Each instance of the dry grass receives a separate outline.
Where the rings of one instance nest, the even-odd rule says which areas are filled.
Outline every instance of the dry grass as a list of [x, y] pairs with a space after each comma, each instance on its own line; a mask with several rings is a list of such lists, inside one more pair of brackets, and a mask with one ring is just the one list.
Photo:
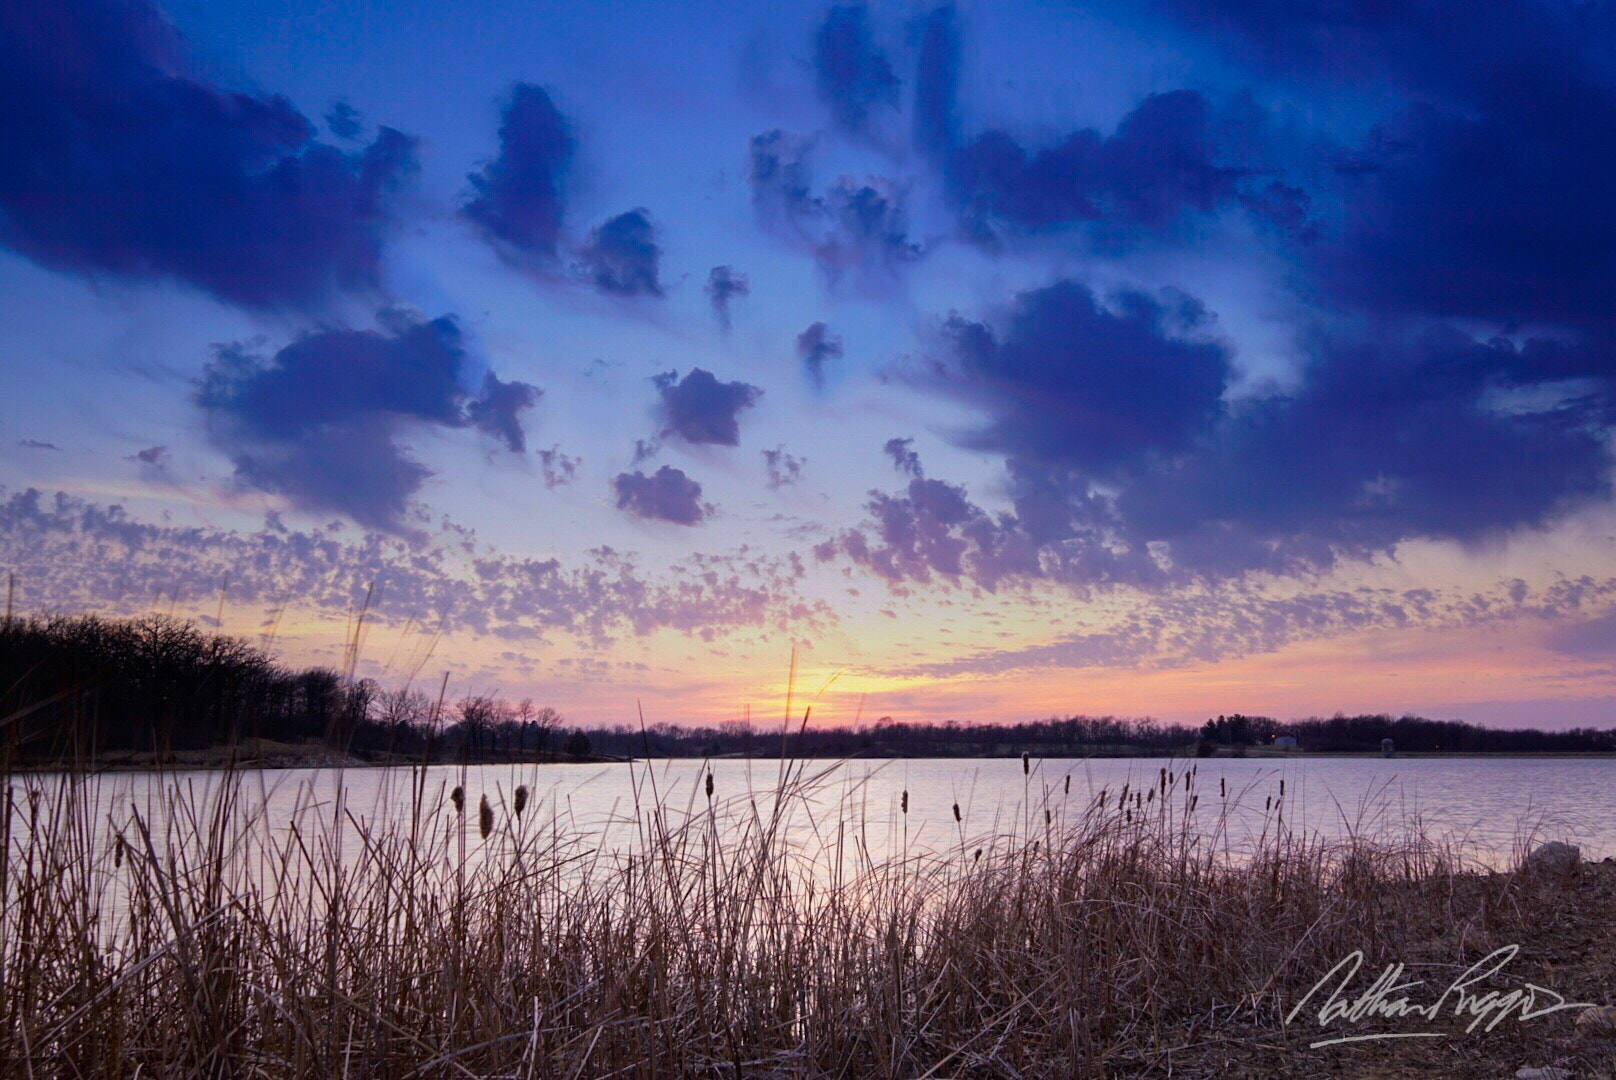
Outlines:
[[[659, 798], [647, 772], [628, 848], [606, 855], [520, 799], [472, 791], [453, 801], [419, 772], [409, 775], [411, 813], [391, 825], [369, 825], [337, 804], [291, 825], [254, 820], [244, 798], [251, 774], [228, 775], [204, 796], [175, 785], [159, 803], [110, 818], [86, 777], [9, 777], [0, 842], [0, 1067], [7, 1075], [66, 1076], [746, 1076], [1099, 1075], [1116, 1073], [1349, 1072], [1379, 1058], [1313, 1054], [1279, 1020], [1298, 995], [1350, 951], [1466, 965], [1565, 899], [1516, 876], [1463, 874], [1450, 853], [1415, 832], [1327, 843], [1290, 831], [1274, 792], [1257, 846], [1237, 856], [1188, 820], [1190, 801], [1234, 800], [1178, 771], [1143, 791], [1108, 792], [1082, 806], [1030, 796], [1011, 833], [980, 842], [960, 821], [957, 845], [878, 858], [850, 814], [826, 813], [822, 775], [785, 764], [776, 789], [758, 794], [700, 791], [683, 807]], [[1571, 1023], [1562, 1016], [1533, 1028], [1564, 1039]], [[1523, 1042], [1497, 1059], [1538, 1052]], [[801, 819], [819, 823], [806, 844]]]

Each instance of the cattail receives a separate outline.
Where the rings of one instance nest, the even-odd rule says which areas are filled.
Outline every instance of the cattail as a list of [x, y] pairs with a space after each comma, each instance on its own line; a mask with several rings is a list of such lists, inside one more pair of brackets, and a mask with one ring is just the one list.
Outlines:
[[1132, 809], [1125, 810], [1125, 815], [1126, 821], [1131, 823], [1133, 815]]
[[115, 837], [114, 846], [114, 863], [115, 867], [120, 867], [123, 861], [125, 842], [121, 832]]
[[1099, 795], [1098, 804], [1099, 809], [1103, 810], [1106, 804], [1107, 792], [1103, 788]]
[[1137, 790], [1134, 794], [1134, 801], [1136, 809], [1144, 807], [1144, 798]]
[[958, 822], [962, 822], [962, 817], [959, 805], [956, 801], [952, 806], [953, 815], [957, 823]]
[[1146, 801], [1148, 803], [1153, 803], [1156, 794], [1156, 790], [1152, 789], [1148, 794]]
[[1265, 813], [1271, 810], [1273, 799], [1271, 795], [1265, 799]]
[[1190, 811], [1193, 813], [1197, 805], [1199, 796], [1197, 795], [1192, 795], [1189, 807]]
[[518, 786], [515, 792], [514, 805], [515, 814], [520, 817], [526, 807], [529, 797], [529, 789], [525, 784]]
[[494, 823], [494, 815], [493, 810], [485, 794], [480, 798], [479, 815], [479, 828], [482, 839], [486, 840], [492, 831]]
[[1168, 782], [1168, 773], [1165, 767], [1160, 768], [1160, 786], [1164, 791]]
[[1285, 792], [1285, 783], [1284, 779], [1281, 779], [1279, 785], [1279, 794], [1282, 799]]
[[979, 848], [975, 852], [974, 856], [974, 860], [979, 862], [981, 858], [983, 853], [983, 849]]
[[463, 786], [457, 785], [451, 792], [450, 798], [457, 813], [464, 813], [465, 793]]
[[1226, 779], [1220, 776], [1220, 797], [1226, 798]]
[[705, 779], [705, 795], [709, 801], [713, 798], [715, 784], [712, 772], [709, 770]]
[[1067, 774], [1065, 778], [1065, 794], [1069, 795], [1071, 786], [1071, 775]]
[[908, 811], [909, 803], [909, 794], [906, 788], [901, 793], [901, 801], [900, 805], [902, 813], [906, 815]]
[[1024, 775], [1030, 775], [1030, 755], [1028, 752], [1024, 751], [1021, 756], [1021, 761], [1023, 768]]
[[1050, 810], [1046, 807], [1045, 812], [1046, 826], [1052, 824], [1052, 814]]

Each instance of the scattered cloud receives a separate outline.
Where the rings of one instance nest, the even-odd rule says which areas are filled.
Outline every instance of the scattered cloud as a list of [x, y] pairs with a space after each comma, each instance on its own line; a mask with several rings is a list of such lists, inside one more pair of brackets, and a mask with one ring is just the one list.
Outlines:
[[924, 471], [918, 453], [912, 450], [913, 438], [901, 438], [895, 437], [886, 441], [882, 451], [889, 456], [897, 470], [914, 478], [924, 478]]
[[814, 193], [810, 158], [812, 142], [775, 129], [751, 139], [748, 178], [755, 212], [765, 225], [808, 250], [823, 271], [834, 280], [854, 271], [877, 278], [889, 277], [904, 264], [921, 257], [924, 247], [910, 236], [907, 211], [908, 187], [881, 176], [841, 177], [822, 194]]
[[888, 59], [874, 44], [871, 36], [867, 7], [863, 4], [833, 6], [817, 32], [813, 57], [816, 90], [820, 99], [830, 110], [838, 126], [849, 133], [865, 133], [868, 129], [874, 109], [896, 109], [900, 83]]
[[544, 392], [537, 387], [520, 381], [503, 382], [492, 372], [487, 372], [485, 376], [481, 397], [467, 402], [466, 412], [471, 424], [487, 434], [503, 442], [512, 453], [525, 453], [526, 442], [520, 414], [533, 407]]
[[772, 491], [797, 484], [801, 480], [805, 459], [788, 453], [783, 446], [761, 451], [766, 467], [768, 478], [768, 486]]
[[374, 330], [327, 330], [306, 334], [265, 360], [239, 345], [220, 346], [204, 373], [195, 398], [207, 415], [213, 440], [232, 456], [239, 483], [282, 495], [304, 510], [342, 512], [368, 528], [402, 529], [405, 505], [431, 473], [398, 442], [409, 425], [477, 426], [520, 452], [525, 440], [517, 414], [537, 400], [537, 388], [486, 376], [483, 398], [470, 398], [464, 387], [466, 356], [459, 327], [452, 315], [425, 321], [399, 309], [386, 309]]
[[695, 367], [682, 380], [672, 371], [656, 376], [653, 380], [660, 394], [665, 435], [675, 435], [689, 443], [737, 446], [739, 441], [739, 414], [756, 404], [763, 392], [758, 388], [740, 381], [721, 382], [709, 371]]
[[550, 264], [555, 258], [565, 216], [566, 184], [576, 149], [571, 123], [560, 113], [546, 89], [519, 82], [513, 89], [504, 110], [499, 136], [499, 154], [479, 171], [468, 176], [474, 195], [460, 210], [506, 258], [519, 264]]
[[547, 449], [537, 451], [546, 487], [552, 490], [569, 485], [575, 480], [580, 459], [562, 452], [557, 445]]
[[750, 296], [750, 282], [748, 276], [727, 265], [712, 267], [705, 289], [720, 326], [727, 332], [732, 324], [730, 307], [733, 301]]
[[825, 321], [817, 321], [800, 333], [796, 341], [797, 354], [805, 369], [816, 385], [824, 385], [826, 364], [842, 358], [845, 354], [844, 342], [839, 336], [831, 333]]
[[147, 611], [158, 592], [179, 602], [211, 603], [226, 573], [232, 602], [279, 606], [291, 600], [302, 608], [341, 617], [370, 593], [370, 617], [395, 625], [443, 620], [443, 630], [540, 641], [563, 635], [599, 644], [624, 635], [646, 635], [663, 629], [704, 637], [743, 627], [787, 629], [833, 625], [835, 616], [825, 605], [802, 601], [796, 587], [804, 568], [793, 558], [695, 553], [649, 576], [630, 555], [604, 546], [581, 553], [573, 563], [508, 555], [477, 544], [460, 529], [438, 543], [413, 543], [380, 532], [356, 536], [328, 528], [294, 531], [272, 518], [257, 532], [142, 522], [120, 507], [30, 489], [0, 496], [0, 562], [15, 569], [19, 605], [36, 610], [88, 608], [132, 614]]
[[613, 479], [613, 489], [617, 499], [617, 507], [642, 520], [658, 520], [689, 526], [701, 523], [709, 510], [701, 502], [702, 486], [679, 469], [664, 465], [650, 477], [639, 471], [621, 473]]
[[579, 252], [585, 275], [597, 288], [606, 293], [627, 296], [639, 295], [662, 296], [662, 288], [658, 278], [661, 249], [655, 242], [655, 230], [645, 209], [638, 208], [611, 218], [593, 230]]

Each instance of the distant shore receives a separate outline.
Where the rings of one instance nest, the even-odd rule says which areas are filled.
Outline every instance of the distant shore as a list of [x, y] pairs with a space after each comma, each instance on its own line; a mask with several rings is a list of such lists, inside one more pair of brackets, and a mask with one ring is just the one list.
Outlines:
[[[13, 770], [25, 772], [92, 771], [98, 772], [199, 771], [226, 769], [345, 769], [442, 766], [609, 764], [646, 760], [779, 760], [779, 754], [651, 755], [632, 758], [597, 754], [582, 755], [490, 752], [467, 753], [456, 747], [443, 754], [400, 753], [385, 751], [347, 752], [320, 744], [260, 740], [236, 745], [161, 752], [121, 752], [90, 757], [14, 762]], [[1208, 757], [1197, 757], [1193, 746], [1171, 751], [1137, 748], [1108, 748], [1032, 757], [1071, 760], [1096, 759], [1280, 760], [1333, 759], [1567, 759], [1571, 758], [1616, 759], [1616, 752], [1534, 752], [1400, 751], [1388, 756], [1378, 751], [1314, 751], [1257, 747], [1246, 748], [1244, 752], [1222, 748]], [[1021, 751], [949, 755], [858, 752], [846, 755], [823, 755], [818, 760], [1012, 760], [1022, 755]]]

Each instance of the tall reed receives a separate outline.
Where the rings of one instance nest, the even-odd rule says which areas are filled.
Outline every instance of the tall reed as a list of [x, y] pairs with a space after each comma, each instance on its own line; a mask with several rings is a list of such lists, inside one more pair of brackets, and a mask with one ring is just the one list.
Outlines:
[[976, 1074], [1089, 1075], [1157, 1059], [1185, 1035], [1234, 1014], [1275, 1026], [1295, 994], [1351, 949], [1395, 949], [1414, 914], [1455, 918], [1452, 855], [1418, 834], [1328, 842], [1294, 832], [1272, 811], [1253, 847], [1237, 854], [1189, 813], [1189, 785], [1160, 780], [1148, 801], [1051, 793], [1007, 835], [973, 836], [955, 803], [958, 844], [878, 855], [856, 812], [825, 798], [832, 769], [786, 762], [774, 789], [714, 797], [710, 771], [701, 807], [657, 796], [655, 770], [642, 766], [629, 841], [609, 852], [592, 832], [531, 808], [523, 786], [512, 809], [483, 793], [473, 838], [461, 785], [448, 801], [420, 769], [409, 774], [408, 816], [371, 822], [337, 799], [287, 823], [265, 820], [251, 809], [256, 773], [226, 773], [206, 791], [175, 781], [125, 811], [106, 805], [94, 776], [7, 777], [0, 844], [0, 1066], [7, 1075], [396, 1076], [759, 1075], [896, 1076]]

